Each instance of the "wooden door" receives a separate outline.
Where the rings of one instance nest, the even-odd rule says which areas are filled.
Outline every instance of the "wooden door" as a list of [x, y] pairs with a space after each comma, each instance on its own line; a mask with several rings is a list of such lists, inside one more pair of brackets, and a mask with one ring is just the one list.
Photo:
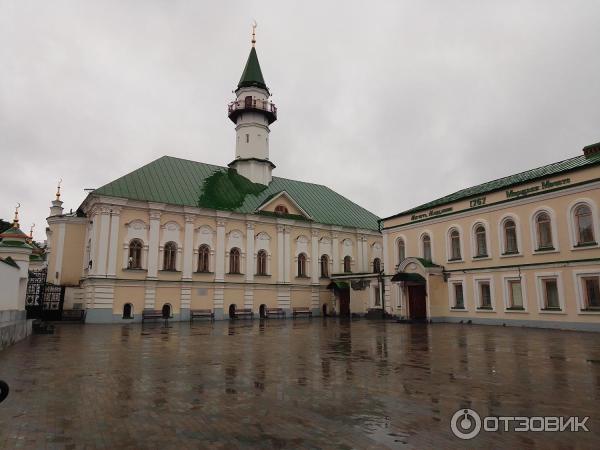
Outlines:
[[349, 288], [344, 288], [339, 290], [340, 313], [340, 317], [350, 317], [350, 293]]
[[417, 285], [415, 286], [408, 286], [409, 302], [409, 313], [410, 319], [415, 320], [424, 320], [427, 318], [426, 297], [426, 290], [424, 285]]

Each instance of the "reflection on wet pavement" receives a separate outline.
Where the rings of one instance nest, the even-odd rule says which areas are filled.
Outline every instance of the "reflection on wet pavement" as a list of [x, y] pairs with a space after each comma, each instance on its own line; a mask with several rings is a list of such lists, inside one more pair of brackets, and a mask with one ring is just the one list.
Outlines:
[[[442, 324], [426, 326], [376, 322], [303, 319], [289, 320], [178, 323], [142, 325], [58, 325], [54, 335], [33, 336], [0, 353], [0, 377], [10, 383], [11, 395], [0, 407], [0, 448], [7, 448], [273, 448], [383, 448], [568, 447], [593, 448], [600, 438], [600, 340], [597, 334], [528, 329]], [[461, 441], [451, 434], [449, 420], [457, 409], [469, 407], [483, 415], [524, 416], [590, 416], [590, 433], [482, 433], [472, 441]]]

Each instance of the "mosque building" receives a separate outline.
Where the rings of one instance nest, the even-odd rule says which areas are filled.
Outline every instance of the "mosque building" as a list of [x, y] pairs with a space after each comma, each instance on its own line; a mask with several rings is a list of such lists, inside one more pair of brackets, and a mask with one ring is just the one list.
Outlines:
[[[377, 216], [325, 186], [273, 176], [275, 166], [270, 157], [269, 140], [270, 128], [279, 116], [261, 72], [253, 33], [252, 47], [232, 102], [228, 105], [228, 117], [236, 127], [235, 157], [226, 168], [169, 156], [164, 156], [92, 191], [75, 212], [65, 214], [59, 191], [51, 206], [47, 232], [48, 282], [65, 287], [64, 308], [85, 308], [87, 323], [102, 323], [141, 319], [143, 311], [161, 311], [174, 320], [187, 320], [193, 310], [209, 310], [218, 318], [235, 317], [240, 310], [263, 316], [268, 309], [279, 309], [289, 316], [296, 310], [310, 311], [314, 315], [363, 313], [382, 302], [376, 275], [366, 282], [362, 279], [350, 290], [348, 275], [371, 274], [382, 267], [383, 245]], [[346, 276], [343, 281], [331, 281], [337, 273]]]

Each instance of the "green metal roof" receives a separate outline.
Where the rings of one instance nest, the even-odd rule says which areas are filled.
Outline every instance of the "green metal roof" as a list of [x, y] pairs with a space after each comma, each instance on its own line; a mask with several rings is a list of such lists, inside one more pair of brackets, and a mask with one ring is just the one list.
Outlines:
[[282, 178], [274, 177], [268, 186], [253, 183], [232, 169], [168, 156], [164, 156], [124, 176], [93, 191], [90, 195], [103, 195], [137, 200], [231, 211], [247, 214], [257, 214], [257, 208], [273, 195], [285, 190], [316, 223], [372, 230], [378, 230], [378, 217], [325, 186]]
[[557, 175], [586, 167], [600, 164], [600, 153], [587, 156], [581, 155], [566, 160], [554, 163], [512, 175], [464, 189], [405, 211], [381, 220], [384, 220], [428, 209], [461, 200], [508, 188], [517, 185]]
[[238, 88], [247, 87], [259, 87], [268, 91], [268, 89], [264, 80], [258, 59], [256, 49], [252, 47], [247, 61], [243, 72], [240, 80], [238, 84]]

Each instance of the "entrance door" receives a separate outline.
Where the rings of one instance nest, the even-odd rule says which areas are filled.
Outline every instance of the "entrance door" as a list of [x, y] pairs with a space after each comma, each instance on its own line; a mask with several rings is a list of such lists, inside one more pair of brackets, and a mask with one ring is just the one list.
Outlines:
[[409, 302], [409, 313], [410, 319], [415, 320], [425, 320], [427, 316], [426, 305], [426, 290], [425, 285], [417, 285], [415, 286], [408, 286]]
[[349, 288], [343, 288], [339, 290], [340, 313], [339, 312], [340, 317], [350, 317], [350, 292]]

